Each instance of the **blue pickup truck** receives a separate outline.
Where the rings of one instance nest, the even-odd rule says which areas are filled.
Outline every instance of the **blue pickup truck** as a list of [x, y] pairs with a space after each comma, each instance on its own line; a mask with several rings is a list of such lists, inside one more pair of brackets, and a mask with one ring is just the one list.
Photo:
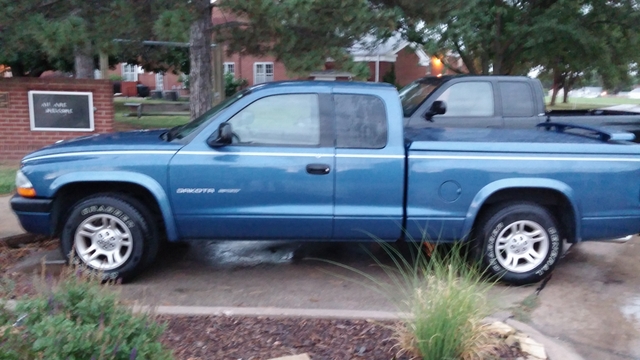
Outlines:
[[[301, 81], [261, 84], [240, 92], [188, 124], [168, 130], [130, 132], [88, 136], [54, 144], [26, 156], [16, 177], [18, 193], [10, 202], [26, 231], [60, 237], [62, 253], [72, 254], [86, 266], [113, 277], [130, 278], [153, 261], [162, 241], [225, 239], [249, 240], [286, 239], [294, 241], [432, 240], [469, 242], [491, 273], [512, 284], [538, 282], [554, 268], [560, 256], [562, 241], [574, 242], [622, 237], [640, 232], [640, 146], [632, 143], [632, 134], [553, 123], [527, 129], [479, 128], [404, 128], [403, 109], [396, 88], [381, 84]], [[446, 103], [438, 101], [429, 115], [446, 113]]]

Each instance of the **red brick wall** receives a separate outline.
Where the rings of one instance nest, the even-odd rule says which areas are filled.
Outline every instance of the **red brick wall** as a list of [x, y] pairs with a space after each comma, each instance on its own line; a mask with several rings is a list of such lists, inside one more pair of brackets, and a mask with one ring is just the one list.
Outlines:
[[[379, 63], [379, 75], [378, 82], [382, 82], [382, 80], [384, 76], [391, 68], [391, 62], [381, 61]], [[369, 63], [368, 61], [369, 73], [369, 78], [366, 80], [372, 82], [376, 82], [376, 62], [374, 61], [370, 61]]]
[[257, 62], [272, 62], [274, 65], [274, 81], [290, 80], [294, 78], [288, 76], [284, 64], [276, 61], [274, 57], [268, 56], [259, 57], [235, 54], [228, 56], [225, 53], [223, 62], [235, 64], [235, 77], [238, 79], [243, 79], [247, 80], [249, 86], [254, 85], [254, 64]]
[[395, 65], [396, 81], [400, 86], [405, 86], [415, 80], [427, 76], [428, 67], [419, 65], [419, 59], [414, 50], [406, 47], [398, 52]]
[[0, 92], [9, 92], [8, 108], [0, 108], [0, 162], [16, 163], [25, 155], [46, 145], [51, 144], [59, 140], [88, 135], [93, 132], [41, 131], [31, 131], [28, 100], [28, 91], [32, 90], [53, 91], [70, 91], [93, 92], [93, 105], [96, 110], [94, 114], [94, 133], [104, 133], [113, 131], [113, 99], [111, 82], [106, 80], [80, 80], [65, 78], [0, 78]]

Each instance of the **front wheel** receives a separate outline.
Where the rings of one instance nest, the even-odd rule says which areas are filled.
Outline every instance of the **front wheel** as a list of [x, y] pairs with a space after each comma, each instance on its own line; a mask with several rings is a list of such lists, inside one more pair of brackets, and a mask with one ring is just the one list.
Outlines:
[[480, 250], [480, 259], [484, 268], [492, 275], [507, 283], [518, 285], [534, 283], [542, 279], [553, 270], [560, 256], [561, 244], [561, 238], [557, 221], [547, 209], [534, 203], [523, 202], [505, 204], [496, 208], [480, 220], [475, 244]]
[[124, 197], [113, 194], [105, 194], [86, 198], [73, 207], [65, 224], [60, 238], [62, 254], [68, 257], [71, 253], [74, 261], [93, 272], [101, 274], [104, 279], [129, 279], [155, 255], [156, 247], [152, 245], [155, 240], [146, 220], [142, 213], [146, 213], [144, 208], [139, 209], [139, 204], [133, 200], [129, 201]]

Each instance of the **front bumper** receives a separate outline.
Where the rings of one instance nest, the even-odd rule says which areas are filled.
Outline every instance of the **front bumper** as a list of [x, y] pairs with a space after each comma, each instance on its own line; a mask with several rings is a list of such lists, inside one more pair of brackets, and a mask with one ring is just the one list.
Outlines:
[[10, 202], [11, 207], [20, 221], [21, 225], [27, 232], [36, 234], [51, 235], [51, 211], [53, 203], [53, 200], [49, 199], [35, 199], [25, 198], [15, 194], [11, 199]]

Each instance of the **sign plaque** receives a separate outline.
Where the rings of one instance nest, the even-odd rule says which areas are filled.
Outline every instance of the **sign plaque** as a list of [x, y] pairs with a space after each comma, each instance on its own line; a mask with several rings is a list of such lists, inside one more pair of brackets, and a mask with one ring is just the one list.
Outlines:
[[38, 91], [29, 91], [29, 103], [31, 131], [94, 131], [93, 99], [91, 92]]

